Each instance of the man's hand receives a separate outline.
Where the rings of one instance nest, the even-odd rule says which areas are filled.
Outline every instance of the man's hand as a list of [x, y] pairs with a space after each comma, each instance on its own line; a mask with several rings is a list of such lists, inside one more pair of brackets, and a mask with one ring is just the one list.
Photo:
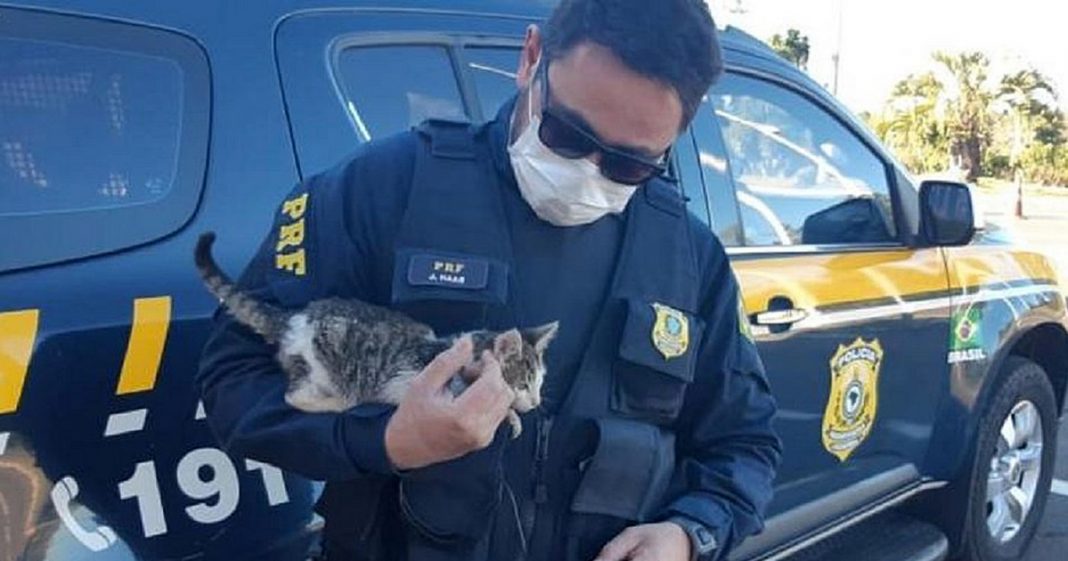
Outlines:
[[492, 442], [497, 429], [507, 414], [514, 399], [514, 392], [503, 380], [499, 364], [487, 350], [475, 366], [480, 368], [476, 381], [455, 399], [447, 389], [450, 378], [466, 367], [471, 368], [472, 344], [469, 337], [463, 337], [448, 350], [441, 353], [415, 378], [387, 425], [385, 436], [385, 444], [388, 458], [397, 469], [414, 469], [453, 459], [486, 447]]
[[689, 561], [691, 553], [691, 544], [688, 536], [681, 526], [670, 522], [634, 526], [626, 529], [604, 546], [595, 561]]

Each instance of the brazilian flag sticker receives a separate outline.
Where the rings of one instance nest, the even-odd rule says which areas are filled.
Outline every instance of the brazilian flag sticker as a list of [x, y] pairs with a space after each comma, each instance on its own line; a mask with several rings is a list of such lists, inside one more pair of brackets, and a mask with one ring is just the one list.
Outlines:
[[983, 347], [981, 330], [983, 321], [982, 309], [973, 305], [953, 312], [950, 327], [950, 338], [948, 364], [983, 361], [988, 358]]

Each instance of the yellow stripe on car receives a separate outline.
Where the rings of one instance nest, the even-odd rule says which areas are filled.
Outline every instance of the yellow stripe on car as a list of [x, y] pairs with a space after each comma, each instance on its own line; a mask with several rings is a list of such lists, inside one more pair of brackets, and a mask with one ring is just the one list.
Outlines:
[[0, 313], [0, 414], [11, 413], [17, 411], [38, 329], [39, 310], [23, 310], [11, 312]]
[[141, 298], [134, 300], [134, 310], [130, 336], [116, 392], [117, 395], [121, 395], [151, 390], [155, 384], [170, 322], [171, 310], [171, 299], [168, 295], [163, 297]]
[[[1057, 291], [1051, 283], [1056, 276], [1047, 259], [1036, 253], [978, 246], [966, 248], [874, 251], [862, 253], [806, 254], [735, 259], [732, 264], [742, 286], [746, 311], [757, 314], [769, 309], [771, 298], [788, 297], [794, 308], [806, 312], [807, 316], [796, 322], [795, 328], [804, 329], [910, 314], [924, 314], [970, 301], [1014, 298]], [[948, 278], [942, 251], [950, 251]]]
[[788, 296], [793, 302], [795, 308], [811, 309], [840, 304], [850, 304], [876, 298], [903, 299], [907, 295], [943, 292], [946, 288], [946, 276], [943, 259], [937, 250], [894, 250], [863, 253], [844, 253], [734, 260], [732, 264], [743, 288], [746, 309], [753, 313], [767, 309], [769, 300], [776, 296]]
[[968, 246], [968, 247], [948, 249], [949, 257], [950, 282], [953, 288], [966, 290], [981, 286], [1000, 283], [1005, 284], [1020, 280], [1057, 281], [1057, 275], [1048, 258], [1039, 253], [1020, 250], [1010, 251], [998, 246]]

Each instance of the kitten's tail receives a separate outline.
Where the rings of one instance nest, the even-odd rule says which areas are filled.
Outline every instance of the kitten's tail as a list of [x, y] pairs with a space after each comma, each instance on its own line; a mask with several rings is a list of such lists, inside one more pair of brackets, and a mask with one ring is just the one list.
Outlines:
[[235, 319], [266, 339], [268, 343], [276, 343], [285, 326], [286, 314], [281, 310], [264, 302], [260, 302], [238, 289], [233, 282], [218, 266], [210, 252], [215, 238], [214, 232], [205, 232], [199, 237], [195, 250], [195, 262], [203, 281], [208, 289], [227, 309]]

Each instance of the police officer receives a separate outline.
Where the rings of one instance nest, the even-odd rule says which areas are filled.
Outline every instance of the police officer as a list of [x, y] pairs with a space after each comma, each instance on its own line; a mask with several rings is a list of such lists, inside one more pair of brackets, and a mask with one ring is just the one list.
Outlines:
[[[479, 328], [529, 327], [559, 320], [559, 331], [549, 349], [542, 407], [523, 416], [524, 434], [513, 442], [504, 419], [513, 396], [492, 357], [474, 357], [464, 338], [425, 369], [397, 408], [369, 403], [338, 414], [305, 414], [284, 404], [285, 382], [269, 346], [220, 311], [198, 375], [212, 428], [228, 450], [328, 483], [316, 509], [325, 517], [324, 542], [327, 559], [510, 559], [590, 561], [718, 559], [761, 526], [781, 448], [771, 426], [775, 408], [756, 350], [741, 320], [738, 287], [722, 247], [709, 230], [689, 214], [667, 170], [670, 146], [689, 123], [723, 65], [713, 22], [701, 0], [563, 0], [544, 29], [528, 28], [517, 74], [518, 93], [491, 122], [480, 126], [431, 121], [414, 131], [364, 145], [337, 168], [304, 181], [283, 201], [268, 237], [239, 282], [253, 296], [292, 308], [325, 296], [356, 298], [402, 310], [444, 334]], [[450, 376], [463, 368], [478, 368], [480, 379], [457, 399], [442, 391]]]

